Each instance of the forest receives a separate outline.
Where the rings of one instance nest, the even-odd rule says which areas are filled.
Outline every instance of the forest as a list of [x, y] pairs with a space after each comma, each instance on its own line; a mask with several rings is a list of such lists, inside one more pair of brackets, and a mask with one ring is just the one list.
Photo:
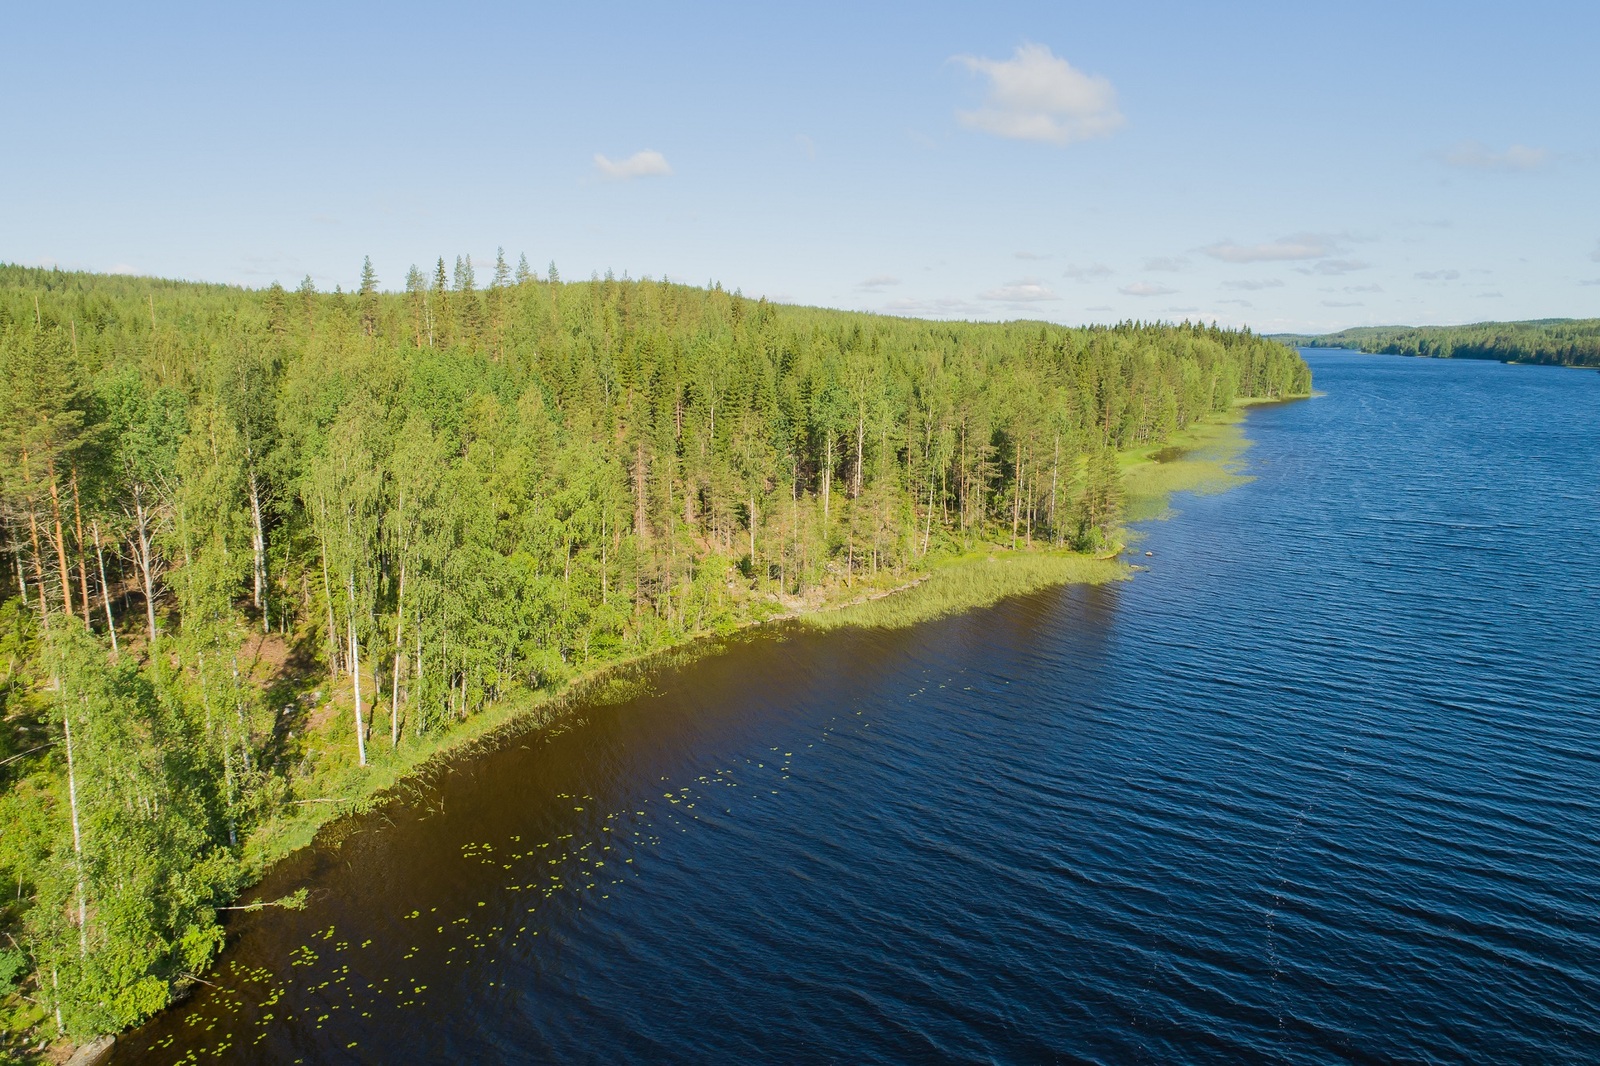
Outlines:
[[1299, 347], [1347, 348], [1365, 352], [1439, 358], [1479, 359], [1578, 367], [1600, 367], [1600, 319], [1546, 319], [1515, 322], [1488, 322], [1457, 326], [1415, 327], [1399, 326], [1359, 327], [1321, 336], [1275, 335], [1273, 339]]
[[574, 283], [499, 255], [481, 285], [469, 257], [408, 272], [401, 291], [385, 291], [368, 262], [354, 291], [237, 287], [0, 266], [0, 990], [3, 1026], [27, 1041], [119, 1031], [165, 1006], [221, 949], [225, 911], [256, 874], [275, 826], [325, 800], [331, 773], [354, 783], [520, 693], [556, 689], [592, 667], [762, 617], [806, 609], [832, 589], [891, 584], [971, 549], [1106, 552], [1117, 547], [1120, 451], [1159, 441], [1242, 400], [1307, 394], [1311, 372], [1292, 349], [1250, 333], [1194, 324], [1067, 328], [1037, 323], [940, 323], [772, 304], [735, 292], [608, 275]]

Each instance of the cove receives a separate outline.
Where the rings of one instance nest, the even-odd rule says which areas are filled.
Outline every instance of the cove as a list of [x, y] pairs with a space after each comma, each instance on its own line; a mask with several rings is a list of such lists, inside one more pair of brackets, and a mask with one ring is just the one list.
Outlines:
[[259, 895], [310, 889], [308, 909], [242, 914], [211, 986], [118, 1043], [113, 1062], [1066, 1061], [1228, 1062], [1585, 1061], [1600, 1038], [1591, 1005], [1600, 998], [1600, 642], [1594, 604], [1600, 601], [1600, 379], [1544, 368], [1309, 352], [1321, 397], [1249, 412], [1249, 483], [1221, 496], [1182, 496], [1169, 520], [1144, 524], [1134, 581], [1054, 589], [908, 629], [753, 632], [700, 659], [647, 674], [551, 730], [483, 755], [278, 867]]

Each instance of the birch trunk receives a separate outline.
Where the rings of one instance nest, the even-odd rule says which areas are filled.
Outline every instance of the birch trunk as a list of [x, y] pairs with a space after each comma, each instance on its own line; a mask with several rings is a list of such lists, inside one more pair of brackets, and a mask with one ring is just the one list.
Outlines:
[[354, 625], [354, 618], [356, 609], [352, 575], [347, 584], [348, 604], [349, 608], [348, 625], [349, 647], [355, 722], [359, 765], [365, 767], [367, 763], [365, 748], [365, 735], [363, 723], [359, 649], [359, 641]]
[[157, 638], [157, 630], [154, 603], [153, 573], [154, 565], [149, 525], [149, 513], [143, 503], [142, 493], [135, 490], [135, 514], [137, 547], [135, 560], [140, 570], [145, 596], [149, 644], [153, 647]]
[[102, 540], [98, 520], [93, 522], [93, 531], [95, 542], [99, 580], [102, 593], [103, 606], [114, 657], [119, 655], [118, 642], [110, 600], [110, 589], [106, 578]]
[[406, 561], [402, 553], [397, 592], [395, 645], [393, 674], [391, 680], [391, 750], [398, 747], [398, 718], [399, 684], [403, 652], [402, 637], [404, 610], [404, 597], [406, 573]]
[[[87, 956], [87, 937], [86, 894], [83, 861], [82, 837], [76, 785], [74, 749], [70, 727], [70, 714], [63, 699], [63, 727], [68, 767], [69, 789], [69, 803], [72, 823], [76, 877], [77, 922], [80, 936], [80, 955]], [[55, 681], [59, 692], [61, 682], [58, 677]]]
[[91, 627], [91, 606], [84, 549], [84, 533], [76, 462], [71, 469], [70, 482], [73, 498], [74, 522], [82, 615], [86, 629]]
[[248, 480], [253, 526], [254, 565], [253, 569], [254, 603], [261, 613], [263, 633], [270, 633], [270, 618], [266, 572], [264, 530], [258, 478], [252, 462]]
[[58, 481], [55, 472], [53, 462], [48, 462], [47, 467], [49, 475], [48, 485], [51, 501], [54, 526], [54, 542], [62, 591], [65, 615], [71, 616], [75, 613], [73, 605], [70, 571], [66, 550], [63, 522], [60, 504]]

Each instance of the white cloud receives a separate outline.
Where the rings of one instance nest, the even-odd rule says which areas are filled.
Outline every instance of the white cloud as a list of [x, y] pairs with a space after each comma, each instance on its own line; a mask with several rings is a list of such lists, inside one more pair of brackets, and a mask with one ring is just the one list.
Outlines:
[[1502, 152], [1497, 152], [1478, 141], [1463, 141], [1442, 152], [1439, 157], [1448, 165], [1467, 169], [1527, 171], [1539, 168], [1549, 162], [1552, 154], [1546, 149], [1514, 144]]
[[1384, 291], [1381, 285], [1375, 284], [1367, 284], [1369, 285], [1351, 286], [1347, 286], [1342, 290], [1346, 293], [1381, 293]]
[[979, 299], [1009, 303], [1026, 303], [1057, 300], [1058, 298], [1048, 287], [1036, 279], [1024, 279], [981, 293]]
[[1016, 259], [1028, 261], [1043, 261], [1051, 258], [1050, 254], [1044, 254], [1027, 251], [1019, 251], [1013, 254]]
[[1242, 263], [1320, 259], [1333, 254], [1337, 249], [1336, 242], [1329, 236], [1303, 233], [1253, 245], [1240, 245], [1230, 240], [1221, 241], [1200, 249], [1204, 254], [1225, 262]]
[[1476, 293], [1474, 298], [1485, 299], [1503, 298], [1503, 292], [1495, 291]]
[[1600, 262], [1600, 239], [1597, 239], [1595, 249], [1590, 253], [1589, 258], [1593, 261]]
[[1459, 271], [1451, 269], [1415, 272], [1414, 277], [1420, 280], [1427, 280], [1450, 281], [1459, 279], [1461, 275]]
[[664, 156], [659, 151], [644, 149], [623, 160], [614, 161], [602, 154], [596, 153], [594, 157], [595, 169], [605, 178], [611, 180], [626, 180], [643, 177], [671, 175], [672, 169]]
[[108, 273], [116, 275], [134, 275], [138, 273], [135, 267], [125, 263], [120, 263], [112, 265], [108, 270]]
[[864, 291], [880, 291], [884, 288], [901, 284], [901, 279], [891, 275], [878, 275], [865, 279], [857, 284], [857, 288]]
[[1353, 302], [1342, 302], [1338, 301], [1324, 300], [1321, 306], [1332, 308], [1347, 308], [1364, 306], [1361, 302], [1357, 301]]
[[1084, 282], [1100, 279], [1110, 276], [1113, 272], [1109, 267], [1101, 263], [1096, 263], [1085, 266], [1079, 265], [1068, 266], [1063, 272], [1062, 276], [1075, 281]]
[[1244, 299], [1223, 299], [1216, 302], [1226, 305], [1237, 305], [1244, 308], [1251, 308], [1255, 306], [1251, 301]]
[[1124, 122], [1117, 107], [1115, 90], [1106, 78], [1082, 73], [1043, 45], [1022, 44], [1009, 61], [972, 56], [952, 57], [973, 72], [985, 75], [991, 84], [982, 107], [955, 113], [958, 120], [965, 127], [1005, 138], [1063, 144], [1108, 135]]
[[1316, 263], [1313, 267], [1305, 268], [1296, 268], [1300, 273], [1326, 276], [1343, 274], [1366, 269], [1371, 265], [1363, 261], [1343, 259], [1328, 259]]
[[1188, 266], [1189, 260], [1183, 257], [1147, 257], [1144, 261], [1143, 270], [1150, 272], [1180, 272]]
[[1124, 295], [1142, 297], [1148, 297], [1174, 294], [1179, 290], [1147, 282], [1138, 282], [1123, 286], [1118, 290]]
[[1273, 278], [1271, 279], [1239, 279], [1222, 282], [1223, 287], [1233, 289], [1247, 291], [1258, 291], [1266, 289], [1282, 287], [1284, 283], [1281, 279]]

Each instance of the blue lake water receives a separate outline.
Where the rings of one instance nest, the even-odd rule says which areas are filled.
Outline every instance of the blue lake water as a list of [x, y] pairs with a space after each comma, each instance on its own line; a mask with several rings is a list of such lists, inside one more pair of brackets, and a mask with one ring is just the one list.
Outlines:
[[1174, 517], [1144, 526], [1147, 571], [1116, 587], [1059, 589], [905, 631], [755, 636], [649, 678], [646, 691], [586, 710], [559, 733], [511, 743], [281, 868], [265, 894], [310, 886], [310, 908], [244, 915], [211, 987], [118, 1044], [120, 1062], [1151, 1062], [1589, 1062], [1600, 1052], [1600, 373], [1308, 351], [1322, 396], [1249, 414], [1251, 483], [1219, 497], [1179, 497]]

